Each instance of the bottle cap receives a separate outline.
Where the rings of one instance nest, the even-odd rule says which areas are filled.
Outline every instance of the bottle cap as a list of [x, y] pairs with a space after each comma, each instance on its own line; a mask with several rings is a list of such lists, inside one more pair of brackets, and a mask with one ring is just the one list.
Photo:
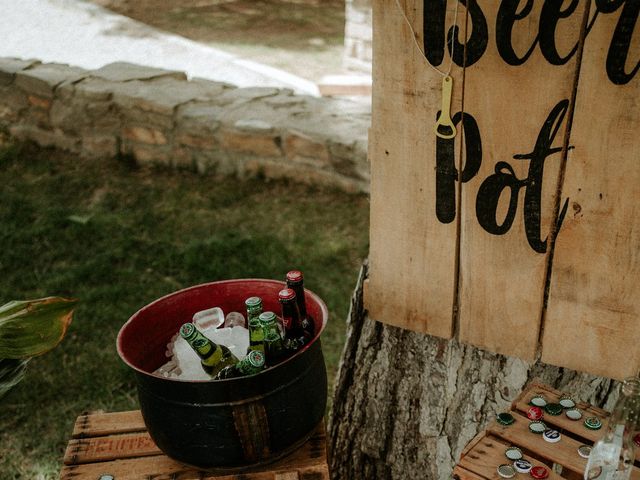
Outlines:
[[501, 464], [497, 469], [498, 474], [503, 478], [513, 478], [516, 474], [514, 467], [508, 464]]
[[262, 300], [260, 297], [255, 296], [251, 297], [250, 297], [245, 300], [245, 306], [248, 308], [254, 308], [262, 305]]
[[294, 290], [289, 288], [286, 288], [282, 290], [278, 293], [279, 301], [288, 301], [292, 300], [296, 298], [296, 295]]
[[540, 407], [544, 407], [547, 403], [545, 399], [542, 395], [538, 394], [537, 394], [530, 399], [529, 404], [535, 406]]
[[569, 396], [562, 396], [559, 401], [559, 404], [565, 409], [572, 409], [576, 407], [576, 404], [574, 400]]
[[582, 413], [576, 408], [572, 408], [574, 409], [569, 409], [565, 411], [565, 415], [570, 419], [576, 421], [581, 419], [582, 417]]
[[180, 335], [185, 339], [189, 337], [195, 333], [196, 327], [191, 323], [184, 323], [180, 328]]
[[521, 459], [523, 456], [521, 449], [515, 446], [510, 446], [512, 447], [508, 447], [505, 451], [505, 455], [508, 459], [513, 461]]
[[581, 445], [577, 450], [579, 455], [583, 458], [589, 458], [592, 448], [591, 446], [587, 445]]
[[634, 436], [634, 442], [636, 446], [640, 447], [640, 433], [639, 433]]
[[546, 430], [547, 430], [546, 424], [544, 422], [540, 421], [533, 421], [529, 423], [529, 429], [532, 433], [541, 434]]
[[514, 461], [513, 465], [516, 471], [520, 473], [529, 473], [532, 468], [532, 463], [527, 460], [523, 459], [519, 459], [519, 460]]
[[264, 366], [265, 362], [265, 357], [263, 353], [259, 351], [253, 350], [248, 355], [248, 361], [251, 365], [252, 367], [257, 368], [261, 368]]
[[270, 311], [266, 311], [266, 312], [261, 313], [258, 318], [259, 318], [260, 322], [264, 324], [269, 324], [277, 321], [277, 317], [275, 313]]
[[294, 283], [298, 283], [303, 281], [303, 274], [301, 271], [297, 270], [291, 270], [293, 271], [289, 271], [286, 275], [286, 280], [289, 282]]
[[589, 417], [584, 420], [584, 425], [589, 429], [594, 430], [598, 430], [602, 427], [602, 423], [600, 419], [597, 417]]
[[603, 470], [602, 466], [595, 466], [591, 468], [586, 473], [586, 479], [591, 480], [593, 480], [601, 476]]
[[552, 429], [548, 429], [544, 431], [543, 435], [543, 439], [548, 442], [551, 443], [556, 443], [560, 441], [561, 439], [561, 434], [556, 430]]
[[504, 412], [497, 415], [497, 422], [501, 424], [506, 426], [510, 425], [514, 423], [515, 419], [510, 413], [509, 413]]
[[548, 477], [549, 473], [548, 469], [544, 467], [540, 466], [536, 466], [531, 469], [530, 474], [532, 477], [538, 480], [541, 480]]
[[557, 403], [547, 403], [544, 408], [546, 413], [550, 415], [557, 416], [561, 414], [563, 410], [563, 408], [561, 404]]
[[538, 420], [542, 419], [543, 415], [543, 410], [539, 407], [533, 406], [528, 409], [527, 413], [527, 417], [531, 420]]

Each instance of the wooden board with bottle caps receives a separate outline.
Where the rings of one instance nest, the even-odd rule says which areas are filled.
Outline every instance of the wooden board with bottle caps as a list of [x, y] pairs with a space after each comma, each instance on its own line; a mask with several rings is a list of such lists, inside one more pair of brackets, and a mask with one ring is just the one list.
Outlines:
[[167, 478], [188, 480], [329, 480], [327, 460], [326, 439], [324, 424], [320, 424], [309, 440], [295, 452], [270, 465], [261, 467], [238, 474], [214, 474], [183, 465], [169, 458], [160, 451], [148, 434], [141, 413], [137, 411], [107, 413], [99, 412], [80, 415], [76, 421], [73, 432], [65, 453], [60, 480], [112, 478], [116, 480], [146, 480], [150, 478]]
[[[542, 420], [548, 427], [561, 433], [560, 442], [551, 443], [544, 440], [541, 434], [532, 433], [529, 429], [530, 420], [526, 415], [531, 407], [531, 399], [539, 395], [548, 403], [556, 404], [564, 397], [571, 397], [570, 392], [561, 392], [539, 382], [532, 382], [511, 405], [510, 413], [515, 421], [508, 426], [494, 420], [486, 429], [478, 434], [464, 449], [460, 459], [454, 470], [454, 478], [461, 480], [504, 480], [497, 470], [500, 465], [513, 463], [506, 457], [506, 450], [510, 447], [517, 447], [523, 452], [523, 458], [531, 462], [534, 467], [543, 466], [548, 472], [548, 480], [570, 479], [574, 480], [582, 479], [587, 460], [578, 454], [578, 448], [583, 445], [592, 445], [602, 435], [609, 414], [605, 411], [586, 403], [577, 401], [575, 407], [583, 416], [578, 420], [571, 420], [566, 415], [566, 410], [556, 416], [545, 413]], [[588, 429], [584, 423], [585, 418], [596, 417], [603, 426], [598, 430]], [[630, 477], [635, 480], [640, 480], [640, 454], [636, 454], [636, 464]], [[514, 480], [534, 479], [530, 473], [521, 473], [515, 472]]]

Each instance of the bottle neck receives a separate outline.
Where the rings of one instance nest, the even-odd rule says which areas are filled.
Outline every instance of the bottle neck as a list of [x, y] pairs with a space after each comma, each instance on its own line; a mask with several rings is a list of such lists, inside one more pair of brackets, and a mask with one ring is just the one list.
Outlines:
[[306, 318], [307, 314], [306, 308], [306, 304], [304, 290], [304, 286], [302, 281], [294, 283], [287, 282], [287, 286], [295, 291], [296, 297], [296, 302], [298, 306], [301, 318]]
[[624, 381], [622, 385], [620, 397], [615, 406], [610, 418], [608, 434], [620, 435], [623, 430], [625, 434], [631, 434], [637, 428], [638, 422], [638, 418], [640, 414], [640, 379], [636, 378], [629, 378]]

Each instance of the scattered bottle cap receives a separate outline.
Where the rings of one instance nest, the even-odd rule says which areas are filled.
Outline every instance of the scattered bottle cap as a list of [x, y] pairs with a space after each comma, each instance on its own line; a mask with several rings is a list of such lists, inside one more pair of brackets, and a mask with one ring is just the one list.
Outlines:
[[507, 426], [512, 424], [515, 422], [515, 418], [509, 413], [504, 412], [497, 415], [497, 420], [499, 424]]
[[584, 424], [586, 428], [593, 430], [598, 430], [602, 427], [602, 423], [600, 419], [597, 417], [589, 417], [584, 420]]
[[115, 480], [115, 478], [113, 475], [109, 474], [103, 474], [99, 476], [98, 480]]
[[543, 418], [543, 412], [542, 408], [534, 406], [531, 406], [527, 411], [527, 417], [531, 420], [539, 420]]
[[516, 460], [522, 459], [523, 455], [521, 449], [515, 446], [510, 446], [512, 447], [508, 447], [505, 451], [505, 455], [508, 459], [513, 461]]
[[519, 460], [514, 461], [513, 465], [515, 469], [518, 473], [529, 473], [532, 468], [532, 463], [527, 460], [523, 459], [519, 459]]
[[602, 466], [595, 466], [591, 468], [586, 473], [586, 478], [589, 480], [593, 480], [601, 476], [603, 471], [603, 470]]
[[559, 404], [565, 409], [572, 409], [576, 407], [576, 403], [575, 402], [570, 396], [564, 396], [560, 397]]
[[561, 439], [561, 434], [556, 430], [552, 429], [548, 429], [544, 431], [543, 435], [543, 439], [548, 442], [551, 443], [556, 443], [560, 441]]
[[569, 409], [565, 411], [565, 415], [571, 420], [572, 420], [576, 421], [581, 419], [582, 417], [582, 412], [576, 408], [572, 408], [574, 409]]
[[547, 430], [547, 427], [545, 423], [541, 421], [533, 421], [529, 423], [529, 429], [532, 433], [541, 434], [546, 430]]
[[547, 403], [544, 408], [545, 412], [549, 414], [549, 415], [556, 416], [560, 415], [562, 413], [563, 409], [562, 405], [558, 403]]
[[543, 408], [542, 407], [546, 406], [547, 403], [545, 399], [542, 395], [538, 394], [534, 396], [529, 401], [530, 405]]
[[540, 466], [536, 466], [531, 469], [530, 474], [534, 479], [541, 480], [547, 478], [549, 474], [549, 472], [547, 468]]
[[514, 467], [508, 464], [501, 464], [497, 469], [498, 474], [503, 478], [513, 478], [516, 474]]
[[583, 458], [589, 458], [591, 451], [592, 451], [592, 447], [588, 445], [581, 445], [577, 450], [579, 455]]

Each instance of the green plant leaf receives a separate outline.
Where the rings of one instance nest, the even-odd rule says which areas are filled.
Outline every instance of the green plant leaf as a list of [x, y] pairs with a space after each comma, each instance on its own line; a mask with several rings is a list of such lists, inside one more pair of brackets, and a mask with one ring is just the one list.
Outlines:
[[0, 399], [13, 387], [21, 381], [24, 376], [29, 359], [0, 359]]
[[78, 300], [58, 297], [48, 297], [40, 299], [10, 302], [0, 307], [0, 358], [15, 359], [22, 359], [43, 354], [52, 349], [62, 340], [72, 320], [72, 314]]

